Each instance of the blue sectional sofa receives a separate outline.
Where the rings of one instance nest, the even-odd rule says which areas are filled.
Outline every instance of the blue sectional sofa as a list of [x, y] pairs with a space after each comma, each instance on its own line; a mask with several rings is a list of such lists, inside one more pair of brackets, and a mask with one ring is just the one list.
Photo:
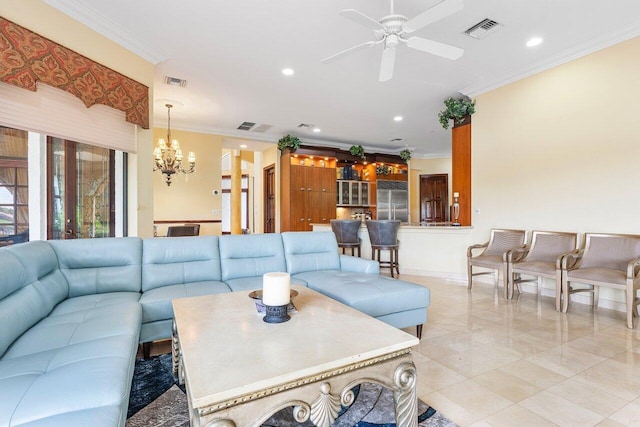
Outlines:
[[134, 365], [138, 344], [171, 337], [172, 299], [216, 293], [261, 289], [263, 273], [288, 270], [294, 284], [304, 285], [397, 327], [418, 326], [418, 336], [427, 317], [430, 295], [427, 287], [380, 276], [377, 262], [339, 255], [335, 235], [330, 232], [141, 239], [133, 237], [58, 241], [34, 241], [0, 249], [0, 427], [101, 426], [124, 426]]

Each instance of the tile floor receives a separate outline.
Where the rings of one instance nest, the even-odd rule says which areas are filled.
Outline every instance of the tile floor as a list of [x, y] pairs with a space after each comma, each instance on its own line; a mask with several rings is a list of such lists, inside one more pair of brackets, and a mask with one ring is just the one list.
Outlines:
[[[572, 304], [567, 315], [555, 311], [555, 299], [525, 293], [511, 301], [504, 300], [500, 291], [490, 284], [477, 283], [469, 294], [465, 285], [435, 278], [402, 275], [402, 279], [426, 285], [431, 289], [432, 297], [429, 316], [419, 348], [414, 354], [419, 380], [419, 397], [461, 426], [619, 426], [640, 425], [640, 331], [626, 329], [624, 313], [605, 309], [594, 311], [588, 305]], [[406, 330], [414, 333], [414, 327]]]
[[[502, 291], [489, 284], [477, 283], [469, 294], [462, 284], [431, 277], [401, 275], [402, 279], [429, 286], [432, 295], [428, 322], [424, 327], [422, 340], [414, 356], [419, 378], [418, 389], [420, 399], [428, 403], [461, 426], [527, 427], [532, 426], [640, 426], [640, 331], [626, 329], [624, 313], [605, 309], [594, 311], [588, 305], [572, 304], [567, 315], [555, 312], [555, 299], [526, 292], [510, 301], [502, 299]], [[170, 352], [169, 340], [152, 345], [152, 355]], [[415, 333], [415, 328], [408, 328], [406, 332]]]

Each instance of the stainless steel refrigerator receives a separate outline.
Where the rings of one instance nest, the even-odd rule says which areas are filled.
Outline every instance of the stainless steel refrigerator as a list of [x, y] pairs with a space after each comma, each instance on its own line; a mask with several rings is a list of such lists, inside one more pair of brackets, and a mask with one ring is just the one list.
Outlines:
[[377, 180], [377, 220], [399, 220], [403, 222], [408, 222], [408, 183], [404, 181], [397, 181]]

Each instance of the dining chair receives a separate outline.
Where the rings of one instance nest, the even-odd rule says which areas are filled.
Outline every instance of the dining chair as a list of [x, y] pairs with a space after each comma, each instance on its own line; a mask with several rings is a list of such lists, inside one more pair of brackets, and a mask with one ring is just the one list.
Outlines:
[[195, 236], [195, 227], [192, 225], [184, 225], [182, 226], [169, 226], [167, 230], [167, 237], [176, 237], [191, 236]]

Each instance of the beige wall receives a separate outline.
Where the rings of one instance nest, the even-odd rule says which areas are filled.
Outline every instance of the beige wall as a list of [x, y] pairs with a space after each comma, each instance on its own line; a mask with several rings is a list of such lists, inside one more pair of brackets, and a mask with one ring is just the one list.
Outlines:
[[[149, 87], [151, 101], [153, 98], [154, 65], [65, 15], [40, 0], [1, 0], [0, 5], [0, 15], [18, 24], [119, 72]], [[138, 154], [130, 156], [129, 183], [129, 235], [150, 236], [152, 232], [153, 209], [151, 169], [152, 159], [152, 130], [137, 129]], [[153, 106], [151, 102], [151, 116], [153, 116]]]
[[[451, 186], [452, 182], [451, 173], [452, 167], [451, 158], [442, 158], [420, 159], [414, 158], [410, 160], [409, 185], [410, 222], [417, 223], [420, 221], [420, 175], [437, 174], [448, 174], [449, 194], [451, 194]], [[450, 197], [449, 203], [453, 202]]]
[[[221, 190], [221, 167], [222, 137], [215, 135], [172, 130], [172, 139], [178, 139], [185, 157], [190, 150], [196, 154], [196, 171], [188, 175], [179, 174], [173, 176], [171, 185], [167, 186], [159, 171], [153, 172], [153, 187], [154, 221], [175, 221], [179, 224], [187, 220], [219, 220], [221, 216], [221, 194], [214, 195], [213, 190]], [[221, 223], [201, 223], [200, 235], [217, 235], [221, 233]], [[160, 128], [154, 128], [154, 142], [159, 138], [166, 138], [166, 129]], [[158, 234], [165, 235], [167, 224], [158, 225]]]
[[[640, 234], [640, 199], [635, 188], [640, 180], [640, 130], [635, 106], [640, 98], [640, 38], [636, 38], [477, 97], [477, 111], [472, 122], [472, 205], [475, 242], [487, 241], [490, 228], [497, 227], [585, 232], [608, 232]], [[622, 295], [615, 294], [612, 298], [621, 302]]]

